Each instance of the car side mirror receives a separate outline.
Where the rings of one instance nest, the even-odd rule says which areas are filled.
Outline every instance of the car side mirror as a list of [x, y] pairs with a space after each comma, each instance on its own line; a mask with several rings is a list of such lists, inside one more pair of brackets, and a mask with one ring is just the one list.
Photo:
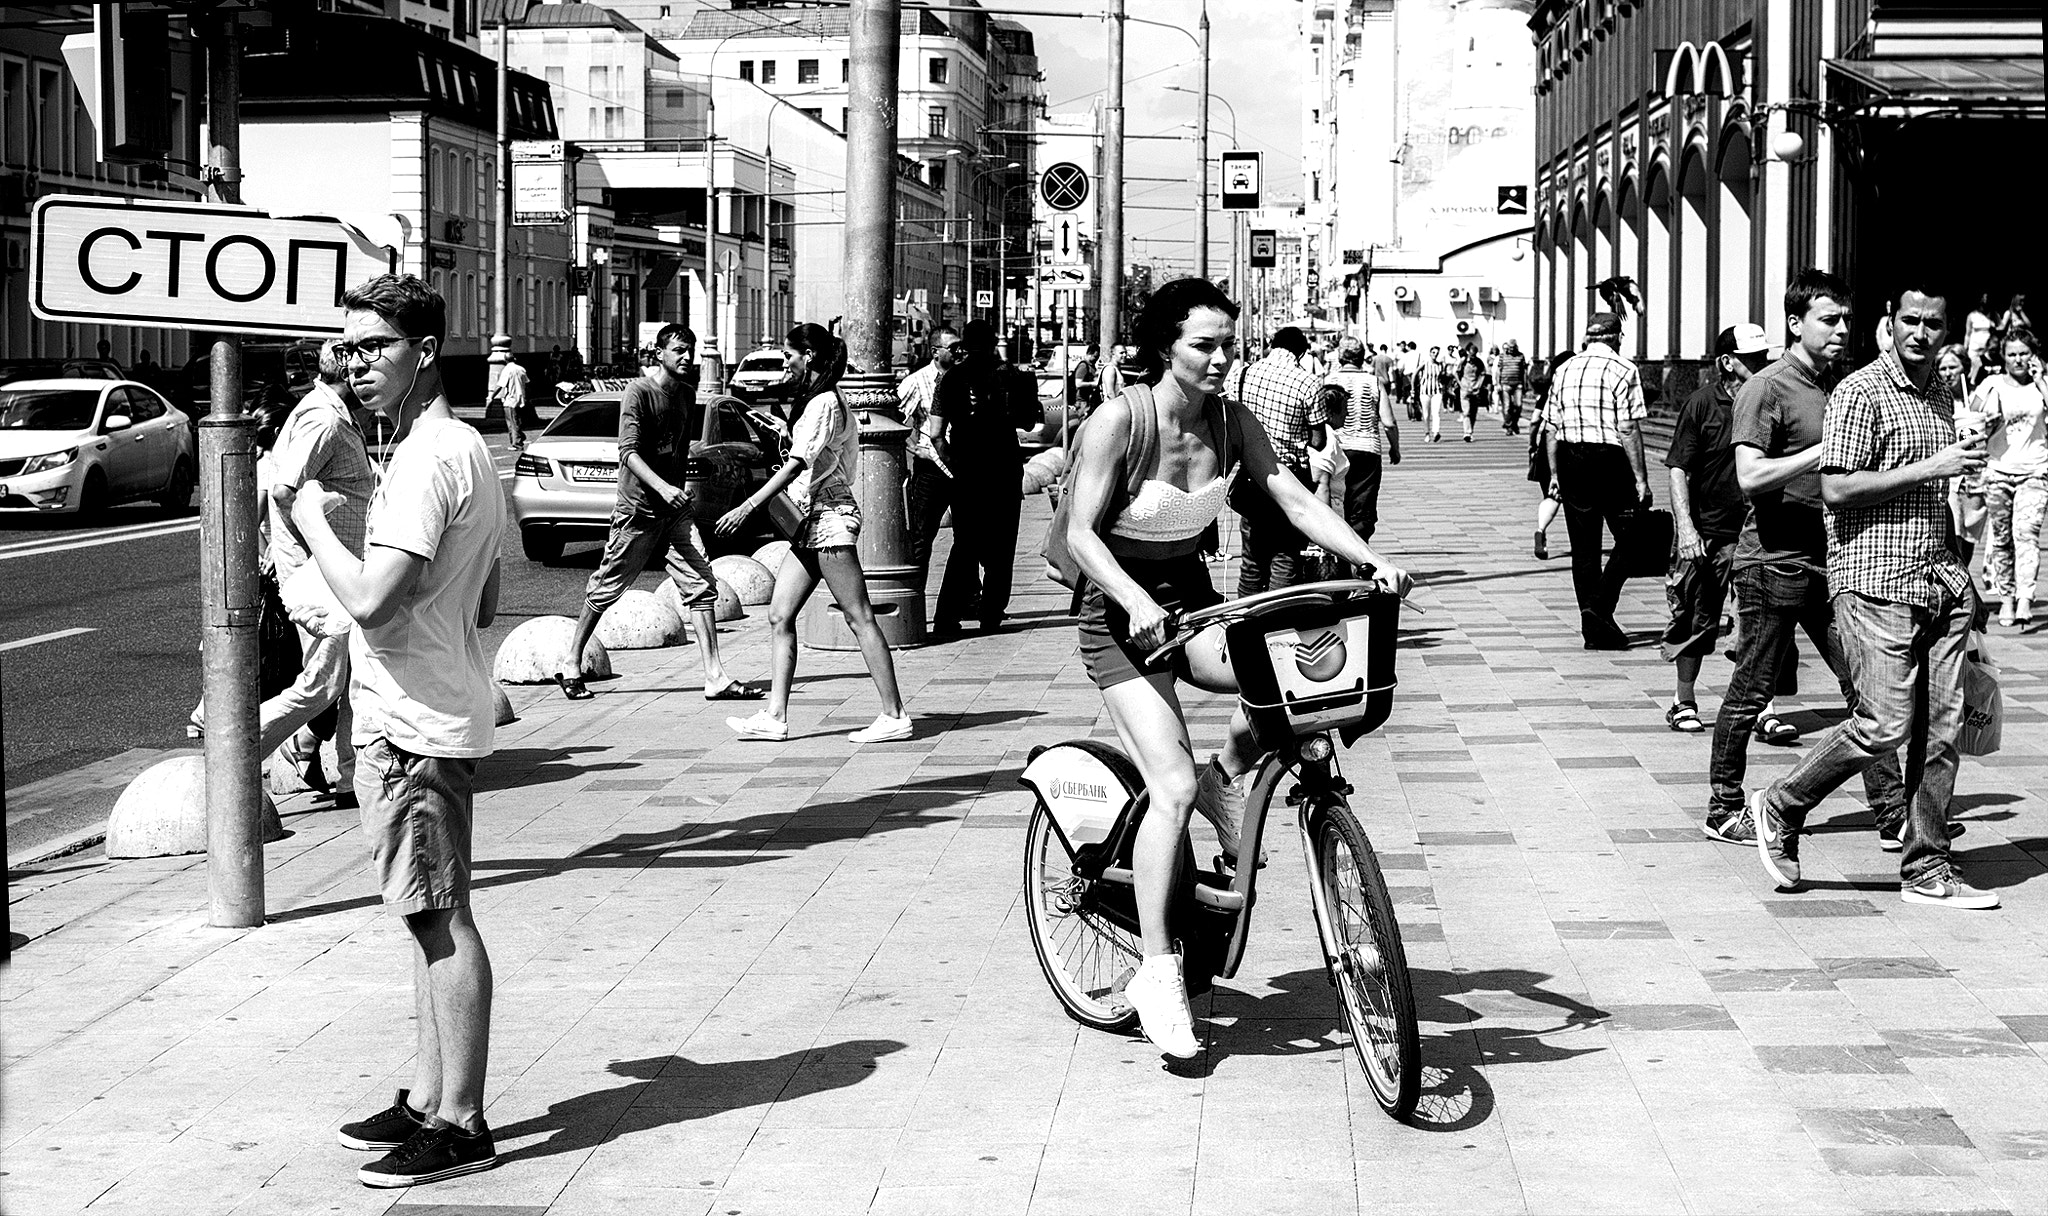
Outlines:
[[129, 429], [133, 424], [131, 417], [124, 414], [113, 414], [106, 418], [103, 425], [103, 432], [108, 433], [113, 433]]

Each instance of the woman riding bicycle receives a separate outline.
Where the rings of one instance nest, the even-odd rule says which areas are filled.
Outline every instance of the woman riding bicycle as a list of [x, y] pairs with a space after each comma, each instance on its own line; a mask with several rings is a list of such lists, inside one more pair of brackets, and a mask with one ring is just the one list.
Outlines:
[[[1173, 951], [1168, 909], [1190, 814], [1198, 806], [1215, 825], [1227, 859], [1235, 857], [1244, 797], [1237, 781], [1261, 759], [1242, 709], [1234, 716], [1224, 748], [1197, 771], [1175, 679], [1221, 694], [1238, 691], [1217, 626], [1179, 650], [1169, 670], [1146, 667], [1146, 656], [1169, 641], [1172, 615], [1220, 603], [1201, 552], [1240, 469], [1309, 541], [1346, 561], [1376, 567], [1376, 580], [1396, 593], [1406, 591], [1408, 576], [1385, 562], [1277, 459], [1263, 429], [1248, 408], [1218, 395], [1238, 348], [1233, 325], [1240, 309], [1211, 282], [1189, 278], [1164, 284], [1148, 298], [1133, 327], [1145, 384], [1103, 404], [1082, 431], [1070, 488], [1068, 548], [1084, 579], [1079, 638], [1085, 669], [1101, 691], [1121, 743], [1144, 777], [1151, 804], [1139, 828], [1132, 859], [1145, 960], [1124, 989], [1149, 1039], [1169, 1055], [1186, 1059], [1198, 1051], [1179, 958]], [[1157, 423], [1156, 461], [1139, 493], [1125, 500], [1134, 408], [1149, 403]]]

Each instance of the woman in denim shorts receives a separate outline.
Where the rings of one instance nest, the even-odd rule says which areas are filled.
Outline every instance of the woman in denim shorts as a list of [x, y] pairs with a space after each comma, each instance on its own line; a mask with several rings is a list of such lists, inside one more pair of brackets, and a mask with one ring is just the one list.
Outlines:
[[882, 703], [882, 713], [867, 727], [848, 735], [856, 744], [909, 739], [913, 730], [900, 696], [891, 654], [874, 616], [856, 546], [862, 524], [851, 483], [858, 450], [859, 424], [836, 388], [848, 365], [845, 343], [820, 325], [805, 322], [788, 331], [783, 350], [797, 388], [798, 414], [793, 418], [791, 452], [782, 467], [751, 497], [717, 521], [717, 532], [729, 536], [737, 533], [748, 516], [786, 489], [804, 518], [778, 571], [770, 609], [774, 658], [772, 687], [767, 708], [751, 716], [726, 720], [742, 738], [779, 742], [788, 738], [787, 707], [796, 664], [796, 620], [822, 577], [855, 634]]

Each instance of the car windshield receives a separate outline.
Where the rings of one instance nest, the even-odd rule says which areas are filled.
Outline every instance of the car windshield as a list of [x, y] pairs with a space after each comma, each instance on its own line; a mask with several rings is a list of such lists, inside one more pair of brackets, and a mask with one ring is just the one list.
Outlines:
[[101, 393], [96, 389], [0, 389], [0, 431], [76, 431], [91, 427]]
[[616, 439], [618, 435], [621, 403], [617, 397], [586, 397], [571, 404], [547, 426], [543, 434], [551, 437]]

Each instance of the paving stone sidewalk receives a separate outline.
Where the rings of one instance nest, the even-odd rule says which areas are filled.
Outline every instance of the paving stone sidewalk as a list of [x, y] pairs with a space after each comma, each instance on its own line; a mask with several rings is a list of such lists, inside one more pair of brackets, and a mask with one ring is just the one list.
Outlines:
[[[1037, 969], [1020, 909], [1024, 755], [1033, 744], [1108, 732], [1056, 589], [1037, 575], [1045, 502], [1027, 503], [1016, 629], [898, 655], [918, 737], [862, 749], [844, 740], [876, 707], [856, 656], [805, 652], [789, 744], [734, 743], [685, 650], [616, 653], [620, 677], [575, 706], [542, 689], [513, 690], [521, 714], [481, 772], [475, 905], [498, 982], [487, 1111], [504, 1160], [496, 1171], [402, 1194], [363, 1189], [331, 1129], [407, 1082], [410, 1040], [406, 939], [376, 905], [353, 815], [285, 802], [289, 838], [268, 851], [270, 924], [252, 932], [208, 929], [200, 859], [111, 862], [88, 852], [10, 875], [13, 927], [30, 937], [5, 973], [0, 1205], [13, 1216], [89, 1213], [995, 1213], [2048, 1212], [2048, 686], [2039, 680], [2048, 634], [2000, 637], [2008, 710], [2005, 751], [1964, 765], [1957, 800], [1967, 872], [2006, 901], [1989, 914], [1907, 907], [1853, 790], [1824, 805], [1807, 851], [1810, 892], [1774, 894], [1751, 853], [1701, 836], [1707, 739], [1666, 730], [1669, 670], [1650, 646], [1612, 655], [1580, 649], [1561, 521], [1547, 563], [1532, 559], [1522, 441], [1483, 428], [1478, 444], [1420, 445], [1388, 476], [1381, 543], [1424, 581], [1405, 626], [1395, 716], [1345, 757], [1364, 818], [1395, 888], [1424, 1022], [1425, 1099], [1411, 1127], [1382, 1118], [1343, 1042], [1313, 936], [1296, 833], [1278, 831], [1242, 973], [1197, 1005], [1209, 1048], [1199, 1067], [1169, 1072], [1145, 1044], [1082, 1029], [1063, 1017]], [[1810, 655], [1792, 719], [1813, 732], [1840, 713]], [[1661, 585], [1630, 583], [1621, 622], [1644, 635], [1663, 624]], [[724, 641], [737, 673], [764, 667], [764, 611]], [[1214, 747], [1228, 704], [1191, 696], [1198, 748]], [[1801, 753], [1756, 746], [1753, 777], [1767, 780]], [[1714, 660], [1701, 681], [1709, 721], [1728, 665]]]

